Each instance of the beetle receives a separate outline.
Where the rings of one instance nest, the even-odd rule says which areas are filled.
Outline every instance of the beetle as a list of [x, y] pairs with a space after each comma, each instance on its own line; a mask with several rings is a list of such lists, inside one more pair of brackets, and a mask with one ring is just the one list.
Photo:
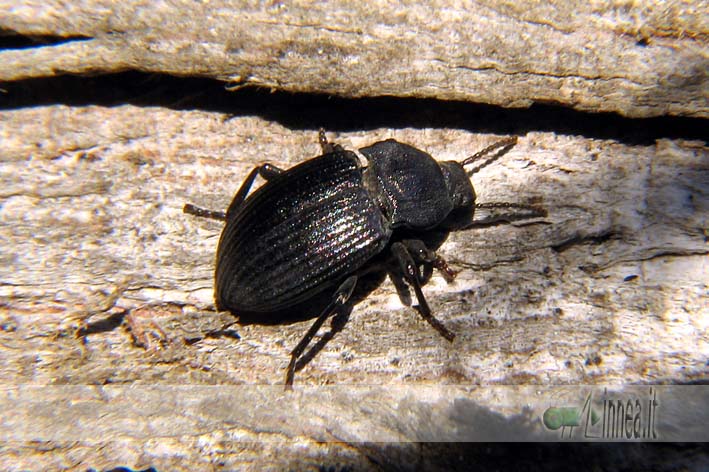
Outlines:
[[[465, 167], [491, 155], [489, 162], [511, 149], [518, 140], [515, 136], [495, 143], [463, 161], [438, 161], [423, 151], [390, 138], [359, 149], [368, 162], [364, 167], [355, 153], [327, 140], [324, 131], [320, 130], [321, 155], [284, 170], [267, 163], [255, 167], [248, 175], [225, 212], [207, 210], [186, 203], [184, 213], [225, 221], [216, 254], [215, 297], [217, 309], [239, 314], [247, 313], [267, 321], [276, 313], [307, 301], [326, 290], [335, 288], [327, 305], [292, 352], [285, 379], [286, 389], [292, 385], [297, 361], [327, 318], [341, 310], [352, 294], [361, 276], [382, 260], [392, 263], [415, 292], [420, 315], [450, 343], [456, 335], [433, 316], [421, 287], [436, 267], [449, 282], [457, 273], [423, 241], [430, 231], [453, 231], [471, 226], [476, 209], [515, 208], [531, 210], [534, 217], [544, 212], [533, 206], [508, 203], [477, 203], [474, 189]], [[259, 175], [267, 181], [251, 193], [251, 186]]]

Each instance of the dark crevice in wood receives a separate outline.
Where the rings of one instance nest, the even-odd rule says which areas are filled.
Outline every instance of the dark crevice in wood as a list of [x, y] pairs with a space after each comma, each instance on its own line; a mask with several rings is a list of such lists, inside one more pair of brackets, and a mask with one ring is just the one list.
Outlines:
[[529, 132], [553, 132], [557, 134], [599, 139], [608, 139], [632, 145], [654, 145], [657, 139], [706, 140], [707, 120], [698, 118], [668, 117], [637, 119], [625, 118], [612, 113], [586, 113], [555, 105], [539, 104], [527, 109], [509, 109], [490, 105], [429, 99], [387, 97], [347, 98], [315, 94], [294, 94], [247, 87], [229, 92], [224, 83], [212, 79], [175, 77], [166, 75], [127, 72], [91, 77], [64, 76], [20, 81], [1, 84], [0, 109], [17, 109], [43, 105], [98, 106], [117, 106], [125, 104], [148, 107], [159, 106], [179, 110], [201, 110], [225, 113], [235, 117], [256, 115], [294, 129], [316, 130], [323, 128], [329, 131], [341, 132], [382, 128], [442, 128], [463, 129], [479, 133], [510, 134], [524, 135]]
[[575, 234], [570, 238], [560, 243], [550, 246], [554, 251], [560, 253], [576, 245], [590, 244], [599, 245], [604, 243], [612, 239], [617, 239], [622, 237], [622, 234], [616, 231], [610, 230], [597, 233], [584, 235], [580, 234]]
[[59, 35], [29, 35], [21, 34], [5, 28], [0, 28], [0, 50], [10, 50], [34, 48], [49, 46], [53, 46], [71, 42], [82, 41], [94, 39], [84, 35], [69, 35], [65, 36]]

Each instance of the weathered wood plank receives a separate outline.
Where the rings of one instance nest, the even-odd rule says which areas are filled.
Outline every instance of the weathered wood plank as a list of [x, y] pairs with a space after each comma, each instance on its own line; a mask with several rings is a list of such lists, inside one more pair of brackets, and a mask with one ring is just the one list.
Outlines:
[[[703, 370], [706, 357], [707, 151], [701, 142], [660, 140], [653, 146], [638, 146], [544, 133], [528, 133], [506, 158], [473, 176], [480, 200], [541, 201], [551, 212], [544, 224], [496, 226], [452, 234], [441, 250], [454, 266], [464, 269], [452, 286], [437, 277], [425, 289], [437, 314], [461, 337], [452, 347], [435, 336], [410, 308], [403, 308], [392, 285], [387, 281], [356, 306], [347, 326], [298, 377], [300, 382], [349, 381], [389, 382], [393, 380], [422, 379], [509, 382], [520, 376], [534, 382], [686, 380]], [[2, 112], [2, 310], [19, 328], [6, 334], [41, 349], [46, 340], [35, 334], [56, 332], [72, 313], [97, 321], [113, 313], [138, 309], [166, 332], [166, 343], [176, 342], [185, 355], [219, 367], [195, 375], [231, 382], [280, 382], [288, 352], [306, 327], [301, 323], [285, 326], [248, 326], [237, 328], [242, 340], [214, 338], [184, 347], [183, 320], [213, 317], [213, 257], [221, 225], [181, 214], [185, 201], [223, 209], [250, 168], [265, 159], [287, 168], [318, 152], [313, 132], [292, 132], [261, 119], [202, 112], [184, 112], [123, 106], [115, 108], [42, 107]], [[145, 363], [145, 349], [134, 346], [127, 331], [116, 329], [87, 336], [96, 339], [95, 362], [66, 376], [68, 382], [99, 383], [116, 374], [134, 380], [157, 373], [134, 368], [131, 362]], [[335, 135], [344, 146], [355, 148], [388, 136], [414, 144], [442, 159], [461, 158], [496, 139], [453, 130], [383, 130]], [[23, 365], [28, 347], [7, 356], [7, 380], [28, 381]], [[29, 379], [51, 382], [67, 365], [38, 363]], [[77, 341], [70, 337], [54, 342], [55, 355], [76, 355]], [[100, 358], [110, 354], [117, 348], [126, 361], [107, 370]], [[598, 355], [604, 360], [601, 367], [587, 361]], [[168, 365], [157, 368], [166, 376], [173, 369]]]
[[296, 92], [322, 93], [351, 97], [394, 95], [487, 103], [511, 107], [526, 107], [534, 103], [559, 103], [582, 110], [616, 112], [626, 116], [643, 117], [666, 115], [709, 117], [708, 3], [683, 1], [607, 4], [580, 1], [551, 3], [544, 1], [505, 2], [493, 1], [461, 2], [440, 1], [402, 5], [390, 2], [272, 3], [155, 1], [150, 3], [101, 1], [61, 2], [0, 1], [0, 29], [13, 34], [56, 36], [60, 43], [0, 51], [0, 79], [5, 81], [65, 74], [105, 73], [129, 70], [218, 78], [237, 86], [256, 86]]
[[[430, 411], [415, 406], [431, 397], [423, 384], [573, 384], [689, 382], [706, 377], [707, 343], [707, 233], [709, 162], [704, 142], [660, 139], [653, 145], [639, 145], [530, 131], [507, 156], [472, 177], [481, 201], [541, 202], [550, 212], [542, 224], [496, 226], [452, 234], [440, 251], [461, 272], [452, 286], [437, 275], [424, 289], [435, 313], [459, 336], [451, 346], [404, 304], [388, 279], [354, 305], [349, 321], [296, 376], [296, 385], [357, 384], [409, 386], [406, 419], [391, 411], [391, 419], [422, 428]], [[221, 225], [182, 214], [185, 201], [223, 209], [250, 168], [266, 160], [287, 168], [318, 152], [314, 131], [293, 131], [255, 116], [123, 106], [115, 107], [44, 106], [0, 112], [0, 362], [0, 374], [7, 384], [72, 385], [132, 384], [227, 385], [281, 384], [289, 351], [310, 325], [308, 321], [282, 325], [239, 325], [231, 315], [213, 312], [213, 259]], [[432, 457], [404, 444], [379, 448], [356, 442], [368, 437], [358, 421], [338, 422], [338, 431], [327, 437], [314, 425], [310, 435], [263, 428], [263, 417], [255, 413], [237, 426], [144, 442], [145, 424], [137, 422], [132, 437], [37, 443], [3, 449], [2, 461], [22, 467], [56, 468], [58, 460], [79, 469], [124, 465], [203, 470], [221, 461], [233, 467], [297, 468], [334, 463], [361, 469], [376, 464], [432, 464], [444, 469], [454, 458]], [[330, 134], [335, 141], [353, 149], [390, 136], [429, 151], [439, 159], [460, 159], [499, 138], [462, 130], [400, 128]], [[288, 414], [288, 424], [309, 425], [312, 408], [331, 421], [320, 394]], [[494, 390], [460, 393], [460, 402], [472, 398], [505, 423], [508, 412], [497, 410]], [[368, 411], [390, 411], [400, 388], [367, 402]], [[332, 414], [360, 401], [340, 399]], [[183, 417], [160, 416], [162, 429]], [[307, 454], [294, 444], [308, 444]]]
[[[424, 289], [436, 316], [459, 335], [451, 346], [422, 321], [388, 279], [360, 291], [346, 325], [332, 337], [328, 324], [319, 335], [321, 350], [296, 375], [296, 393], [283, 398], [280, 388], [289, 352], [311, 323], [242, 325], [230, 314], [213, 312], [213, 259], [221, 225], [181, 214], [185, 201], [223, 210], [251, 167], [266, 160], [287, 168], [319, 152], [314, 129], [331, 119], [340, 124], [330, 137], [351, 149], [391, 136], [426, 150], [440, 159], [460, 159], [519, 127], [514, 123], [495, 124], [497, 114], [467, 122], [470, 110], [459, 108], [450, 116], [427, 100], [395, 111], [400, 120], [378, 118], [367, 126], [342, 126], [342, 114], [369, 114], [367, 107], [320, 110], [300, 126], [271, 112], [195, 106], [196, 112], [156, 106], [62, 106], [61, 85], [49, 87], [41, 101], [21, 97], [28, 78], [128, 70], [215, 77], [236, 85], [350, 96], [390, 95], [463, 100], [517, 107], [548, 101], [591, 111], [613, 111], [629, 116], [707, 116], [707, 2], [667, 2], [606, 6], [577, 2], [491, 2], [363, 7], [331, 2], [327, 11], [307, 3], [240, 6], [225, 2], [154, 2], [117, 5], [113, 2], [0, 2], [2, 33], [64, 37], [64, 43], [0, 51], [0, 80], [14, 80], [0, 94], [18, 109], [0, 111], [0, 374], [5, 382], [0, 401], [6, 408], [19, 390], [25, 409], [4, 408], [0, 462], [8, 471], [156, 466], [160, 470], [371, 468], [449, 468], [472, 464], [497, 466], [510, 456], [487, 448], [367, 442], [475, 439], [475, 424], [511, 428], [526, 439], [539, 420], [519, 413], [525, 385], [688, 383], [706, 381], [709, 355], [707, 284], [709, 277], [709, 153], [698, 132], [670, 132], [650, 141], [620, 132], [590, 132], [525, 122], [519, 144], [507, 156], [472, 177], [481, 201], [540, 202], [550, 215], [532, 224], [500, 225], [452, 234], [440, 251], [462, 273], [450, 286], [437, 274]], [[658, 468], [702, 463], [707, 454], [694, 448], [650, 450], [638, 444], [633, 455]], [[615, 449], [573, 450], [564, 456], [582, 464], [623, 466]], [[512, 385], [518, 403], [504, 403], [495, 385]], [[196, 390], [180, 397], [178, 388], [156, 397], [153, 389], [173, 384]], [[108, 386], [61, 397], [61, 387]], [[599, 116], [599, 128], [616, 126], [617, 117]], [[701, 411], [701, 407], [689, 398], [686, 411]], [[128, 384], [120, 397], [110, 384]], [[215, 384], [214, 400], [203, 390]]]

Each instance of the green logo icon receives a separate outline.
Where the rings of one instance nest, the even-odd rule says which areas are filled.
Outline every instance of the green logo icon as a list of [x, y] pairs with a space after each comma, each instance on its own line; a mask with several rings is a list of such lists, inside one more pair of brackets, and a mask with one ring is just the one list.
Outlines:
[[557, 430], [562, 427], [574, 427], [580, 425], [580, 417], [581, 411], [575, 407], [550, 407], [543, 413], [543, 422], [546, 427], [551, 430]]
[[589, 394], [582, 408], [576, 407], [551, 407], [544, 411], [542, 419], [544, 426], [550, 430], [557, 430], [561, 428], [561, 436], [563, 439], [566, 428], [570, 428], [568, 437], [570, 437], [574, 427], [580, 426], [584, 411], [589, 407], [590, 411], [589, 419], [593, 427], [599, 422], [601, 418], [595, 410], [590, 407], [591, 394]]

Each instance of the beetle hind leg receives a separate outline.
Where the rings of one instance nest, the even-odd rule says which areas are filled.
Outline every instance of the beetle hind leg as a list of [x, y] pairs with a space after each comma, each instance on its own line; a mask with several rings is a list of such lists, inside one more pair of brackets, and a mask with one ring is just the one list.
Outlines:
[[446, 339], [450, 342], [454, 340], [455, 334], [450, 331], [438, 320], [433, 315], [422, 291], [419, 271], [418, 267], [406, 246], [401, 242], [397, 242], [391, 245], [391, 251], [398, 263], [404, 278], [413, 288], [415, 292], [419, 306], [418, 311], [424, 319]]
[[199, 207], [189, 203], [186, 203], [183, 207], [183, 211], [184, 213], [199, 217], [213, 219], [221, 221], [226, 221], [226, 213], [222, 211], [211, 210]]
[[245, 200], [250, 190], [257, 175], [261, 175], [265, 180], [269, 180], [283, 172], [284, 171], [270, 164], [266, 163], [255, 167], [249, 174], [239, 189], [228, 208], [226, 214], [227, 217], [239, 209]]
[[326, 319], [341, 309], [349, 299], [357, 283], [357, 276], [352, 275], [344, 281], [333, 295], [332, 300], [318, 317], [311, 327], [295, 348], [291, 352], [291, 358], [286, 372], [285, 389], [287, 390], [292, 388], [297, 360], [298, 360], [312, 340], [315, 335], [322, 326]]
[[223, 221], [227, 220], [227, 215], [238, 209], [246, 198], [252, 185], [257, 175], [261, 175], [266, 180], [270, 180], [284, 171], [270, 164], [266, 163], [256, 167], [249, 174], [237, 193], [226, 212], [211, 210], [195, 206], [190, 203], [186, 203], [183, 207], [183, 212], [194, 216], [213, 219]]

